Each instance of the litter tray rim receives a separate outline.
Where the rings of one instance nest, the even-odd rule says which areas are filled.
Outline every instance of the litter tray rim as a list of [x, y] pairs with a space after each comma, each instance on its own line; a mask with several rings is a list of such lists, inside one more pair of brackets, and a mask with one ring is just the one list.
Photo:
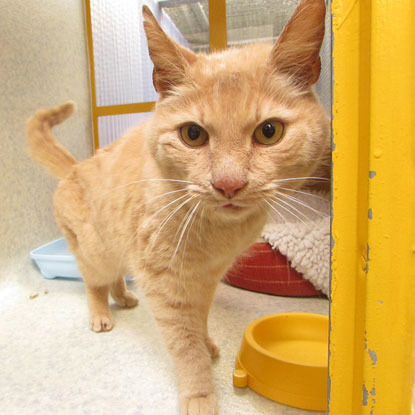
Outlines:
[[62, 261], [71, 262], [74, 260], [74, 256], [70, 253], [66, 254], [55, 254], [39, 253], [38, 251], [42, 250], [54, 244], [63, 240], [65, 241], [67, 240], [63, 237], [62, 237], [55, 240], [49, 242], [31, 251], [29, 255], [31, 259], [35, 260], [55, 260]]

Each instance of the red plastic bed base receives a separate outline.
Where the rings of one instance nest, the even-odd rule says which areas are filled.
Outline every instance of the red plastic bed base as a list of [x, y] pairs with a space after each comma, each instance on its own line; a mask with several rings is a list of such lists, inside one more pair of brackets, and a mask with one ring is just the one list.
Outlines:
[[278, 251], [273, 249], [268, 243], [256, 243], [243, 255], [237, 259], [234, 265], [225, 277], [226, 281], [235, 286], [253, 291], [283, 296], [294, 296], [298, 297], [305, 296], [318, 296], [323, 295], [321, 291], [316, 289], [309, 281], [303, 278], [301, 274], [291, 267], [287, 258]]

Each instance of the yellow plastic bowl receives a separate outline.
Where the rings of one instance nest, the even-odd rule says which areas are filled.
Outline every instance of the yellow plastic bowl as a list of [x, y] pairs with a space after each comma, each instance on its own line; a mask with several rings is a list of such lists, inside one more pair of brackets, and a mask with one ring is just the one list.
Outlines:
[[329, 326], [328, 317], [316, 314], [304, 313], [281, 313], [267, 316], [254, 321], [246, 328], [242, 342], [236, 361], [236, 368], [233, 378], [234, 386], [241, 387], [249, 386], [253, 390], [266, 397], [280, 403], [298, 408], [317, 411], [327, 411], [328, 365], [328, 340]]

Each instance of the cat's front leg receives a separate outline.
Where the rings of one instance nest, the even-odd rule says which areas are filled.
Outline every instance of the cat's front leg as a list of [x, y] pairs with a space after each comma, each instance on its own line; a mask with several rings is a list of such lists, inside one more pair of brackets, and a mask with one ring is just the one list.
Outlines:
[[180, 404], [180, 415], [217, 415], [217, 404], [213, 384], [211, 366], [211, 356], [212, 352], [208, 349], [206, 333], [207, 335], [206, 306], [211, 302], [207, 297], [204, 304], [199, 301], [186, 301], [180, 302], [174, 301], [167, 295], [153, 287], [150, 292], [146, 292], [148, 300], [158, 323], [174, 363], [178, 381]]
[[218, 357], [220, 353], [220, 349], [219, 348], [215, 342], [211, 337], [207, 336], [205, 340], [208, 350], [212, 358]]

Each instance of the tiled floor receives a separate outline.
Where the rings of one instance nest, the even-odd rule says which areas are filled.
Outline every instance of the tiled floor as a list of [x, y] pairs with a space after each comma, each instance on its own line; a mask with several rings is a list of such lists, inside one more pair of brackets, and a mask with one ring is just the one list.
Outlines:
[[[83, 283], [79, 281], [44, 279], [28, 259], [23, 258], [6, 272], [2, 272], [0, 280], [0, 352], [1, 372], [0, 381], [1, 413], [7, 415], [55, 414], [64, 415], [92, 414], [97, 415], [173, 415], [178, 414], [175, 379], [171, 362], [145, 300], [138, 287], [131, 287], [140, 296], [140, 306], [132, 310], [121, 309], [114, 305], [112, 309], [116, 326], [111, 332], [96, 334], [88, 329], [88, 315]], [[215, 385], [219, 399], [221, 415], [301, 415], [315, 413], [283, 406], [262, 397], [248, 389], [233, 389], [232, 380], [234, 361], [244, 329], [249, 322], [264, 315], [278, 312], [301, 311], [328, 314], [328, 301], [321, 298], [288, 298], [264, 295], [242, 290], [221, 283], [210, 315], [210, 332], [221, 348], [221, 356], [214, 364]], [[31, 294], [39, 293], [36, 298], [30, 299]]]

